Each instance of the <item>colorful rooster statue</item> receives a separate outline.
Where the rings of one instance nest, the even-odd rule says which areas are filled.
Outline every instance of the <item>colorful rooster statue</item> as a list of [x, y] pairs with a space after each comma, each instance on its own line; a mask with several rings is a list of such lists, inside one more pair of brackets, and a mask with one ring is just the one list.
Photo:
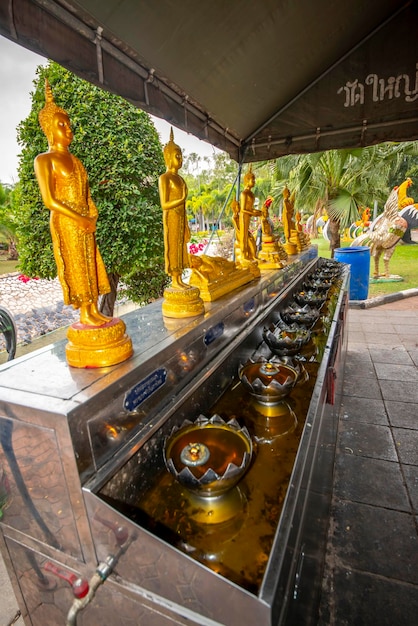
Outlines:
[[413, 182], [408, 178], [399, 187], [395, 187], [390, 194], [386, 202], [383, 213], [374, 220], [367, 232], [360, 235], [353, 240], [350, 246], [369, 246], [371, 255], [374, 259], [374, 269], [373, 278], [379, 278], [379, 262], [382, 255], [384, 263], [384, 278], [390, 278], [389, 266], [390, 260], [397, 245], [408, 227], [408, 222], [406, 218], [401, 215], [408, 208], [416, 209], [413, 205], [414, 202], [412, 198], [407, 198], [406, 192]]

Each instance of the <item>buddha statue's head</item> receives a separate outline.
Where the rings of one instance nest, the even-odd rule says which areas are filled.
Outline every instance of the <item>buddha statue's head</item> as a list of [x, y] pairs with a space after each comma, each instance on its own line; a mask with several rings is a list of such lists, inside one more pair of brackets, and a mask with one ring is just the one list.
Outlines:
[[167, 167], [170, 168], [174, 167], [178, 170], [182, 165], [182, 150], [178, 145], [174, 143], [174, 137], [173, 130], [171, 127], [170, 134], [170, 138], [168, 143], [164, 146], [163, 151], [164, 159]]
[[244, 177], [244, 186], [247, 187], [253, 187], [255, 184], [255, 176], [252, 170], [252, 166], [251, 163]]
[[68, 115], [65, 110], [55, 104], [51, 88], [47, 78], [45, 80], [45, 105], [39, 113], [38, 119], [42, 129], [47, 138], [49, 146], [53, 144], [57, 125], [56, 122], [60, 119], [69, 126], [69, 122]]

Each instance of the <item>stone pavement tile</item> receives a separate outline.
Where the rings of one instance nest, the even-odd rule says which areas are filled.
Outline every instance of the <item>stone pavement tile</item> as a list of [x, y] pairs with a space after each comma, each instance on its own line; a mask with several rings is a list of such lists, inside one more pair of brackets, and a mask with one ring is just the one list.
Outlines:
[[369, 352], [373, 363], [390, 363], [402, 365], [415, 365], [408, 351], [404, 345], [400, 345], [390, 348], [373, 345], [369, 347]]
[[392, 324], [386, 320], [374, 320], [374, 318], [372, 323], [370, 320], [363, 322], [362, 327], [363, 331], [368, 339], [375, 335], [388, 334], [395, 334], [398, 332], [398, 328], [396, 324]]
[[[348, 336], [352, 338], [355, 338], [355, 342], [361, 346], [365, 346], [366, 342], [366, 333], [364, 333], [362, 327], [356, 324], [350, 324], [347, 329], [348, 331]], [[350, 346], [354, 345], [353, 344], [353, 343], [350, 338]]]
[[406, 350], [407, 349], [410, 356], [415, 365], [418, 367], [418, 347], [416, 348], [411, 348], [410, 346], [406, 346]]
[[355, 340], [350, 337], [348, 342], [347, 351], [347, 357], [350, 358], [355, 355], [360, 356], [364, 355], [366, 359], [367, 358], [371, 358], [367, 347], [365, 341], [359, 339], [356, 334]]
[[353, 375], [348, 372], [344, 376], [343, 393], [347, 396], [380, 399], [382, 398], [380, 387], [378, 382], [372, 376], [360, 375]]
[[367, 353], [365, 351], [359, 355], [349, 355], [346, 360], [344, 374], [344, 379], [347, 383], [352, 377], [360, 376], [368, 378], [375, 375], [373, 363]]
[[410, 512], [410, 505], [407, 492], [403, 482], [402, 474], [398, 463], [377, 459], [363, 457], [346, 453], [337, 454], [334, 487], [334, 494], [337, 498], [403, 511]]
[[418, 429], [414, 430], [401, 428], [393, 428], [393, 432], [397, 449], [401, 463], [418, 466]]
[[386, 311], [382, 311], [379, 307], [373, 307], [373, 308], [362, 310], [360, 313], [360, 320], [364, 327], [368, 329], [373, 329], [374, 324], [378, 324], [387, 325], [392, 324], [394, 329], [399, 323], [399, 317], [397, 313], [390, 313]]
[[409, 318], [404, 318], [399, 321], [395, 331], [399, 334], [403, 333], [408, 334], [413, 334], [417, 332], [418, 328], [418, 312], [414, 312], [413, 316]]
[[418, 382], [418, 371], [415, 365], [406, 365], [382, 363], [375, 363], [375, 368], [378, 380], [382, 380], [403, 381], [405, 380]]
[[331, 589], [324, 597], [321, 604], [321, 615], [317, 626], [416, 626], [418, 611], [418, 587], [413, 585], [354, 570], [350, 568], [334, 567], [330, 584]]
[[404, 475], [406, 483], [406, 487], [414, 509], [415, 513], [418, 513], [418, 466], [414, 465], [403, 465], [402, 468]]
[[342, 399], [342, 407], [340, 413], [340, 418], [343, 420], [364, 422], [370, 424], [379, 424], [387, 426], [389, 425], [384, 403], [382, 399], [372, 399], [359, 397], [343, 396]]
[[418, 343], [417, 345], [418, 327], [417, 329], [410, 332], [401, 331], [398, 333], [399, 339], [400, 342], [405, 346], [407, 350], [417, 348]]
[[349, 421], [344, 421], [341, 425], [339, 435], [339, 450], [343, 452], [350, 452], [355, 455], [390, 461], [398, 461], [398, 459], [390, 428], [386, 426]]
[[367, 334], [366, 340], [367, 346], [376, 345], [382, 345], [386, 347], [395, 347], [399, 345], [400, 341], [399, 337], [397, 333], [382, 333], [377, 334]]
[[360, 320], [361, 319], [352, 320], [350, 315], [349, 315], [346, 322], [346, 328], [348, 332], [353, 334], [353, 337], [356, 332], [362, 332], [363, 330], [363, 326]]
[[413, 403], [394, 400], [386, 400], [385, 402], [386, 410], [388, 415], [389, 421], [392, 426], [410, 429], [418, 429], [418, 413], [417, 406]]
[[381, 383], [382, 396], [384, 400], [405, 400], [412, 403], [418, 404], [418, 386], [416, 382], [402, 381], [394, 381], [386, 380]]
[[375, 574], [389, 578], [418, 585], [418, 569], [417, 565], [418, 539], [414, 517], [408, 513], [396, 511], [370, 505], [336, 500], [332, 506], [333, 527], [332, 546], [339, 564], [343, 567]]

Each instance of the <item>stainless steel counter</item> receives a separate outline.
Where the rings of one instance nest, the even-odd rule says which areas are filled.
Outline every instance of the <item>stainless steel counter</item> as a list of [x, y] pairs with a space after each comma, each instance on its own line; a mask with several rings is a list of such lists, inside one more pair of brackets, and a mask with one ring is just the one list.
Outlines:
[[148, 626], [167, 624], [272, 624], [283, 623], [292, 610], [290, 597], [299, 598], [298, 607], [306, 588], [298, 583], [302, 570], [315, 569], [321, 558], [315, 540], [311, 550], [305, 540], [306, 524], [323, 532], [323, 522], [315, 511], [313, 519], [306, 520], [314, 509], [327, 511], [326, 484], [333, 458], [335, 406], [329, 403], [331, 372], [341, 371], [343, 317], [348, 279], [346, 269], [329, 325], [324, 354], [312, 395], [291, 484], [263, 581], [257, 593], [251, 592], [191, 558], [117, 510], [100, 496], [105, 485], [122, 477], [129, 482], [126, 469], [149, 458], [157, 440], [174, 423], [214, 403], [235, 377], [237, 363], [250, 344], [260, 344], [262, 326], [275, 315], [278, 304], [288, 298], [302, 279], [318, 263], [314, 247], [283, 270], [264, 273], [260, 279], [213, 303], [206, 303], [206, 315], [191, 319], [174, 320], [162, 317], [160, 301], [123, 316], [135, 350], [130, 361], [108, 368], [82, 370], [68, 367], [65, 358], [65, 340], [0, 366], [0, 408], [1, 458], [12, 496], [1, 523], [1, 546], [14, 565], [10, 574], [27, 624], [62, 624], [71, 604], [72, 592], [68, 583], [44, 571], [47, 561], [89, 580], [98, 563], [111, 563], [105, 582], [78, 618], [78, 624], [125, 624], [132, 618]]

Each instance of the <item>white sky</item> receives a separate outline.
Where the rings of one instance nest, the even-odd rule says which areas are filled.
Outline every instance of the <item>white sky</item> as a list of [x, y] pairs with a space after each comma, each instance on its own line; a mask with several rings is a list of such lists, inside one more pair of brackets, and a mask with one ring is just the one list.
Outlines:
[[[19, 123], [29, 115], [31, 107], [31, 98], [30, 94], [33, 90], [33, 81], [36, 75], [36, 67], [41, 64], [47, 64], [46, 59], [7, 39], [0, 34], [0, 182], [11, 184], [17, 182], [18, 157], [21, 150], [16, 139], [16, 129]], [[219, 151], [208, 143], [199, 140], [195, 137], [178, 129], [174, 128], [174, 135], [176, 143], [182, 148], [184, 154], [195, 152], [203, 157], [211, 156]], [[163, 120], [153, 117], [154, 123], [164, 145], [169, 139], [170, 125]]]

